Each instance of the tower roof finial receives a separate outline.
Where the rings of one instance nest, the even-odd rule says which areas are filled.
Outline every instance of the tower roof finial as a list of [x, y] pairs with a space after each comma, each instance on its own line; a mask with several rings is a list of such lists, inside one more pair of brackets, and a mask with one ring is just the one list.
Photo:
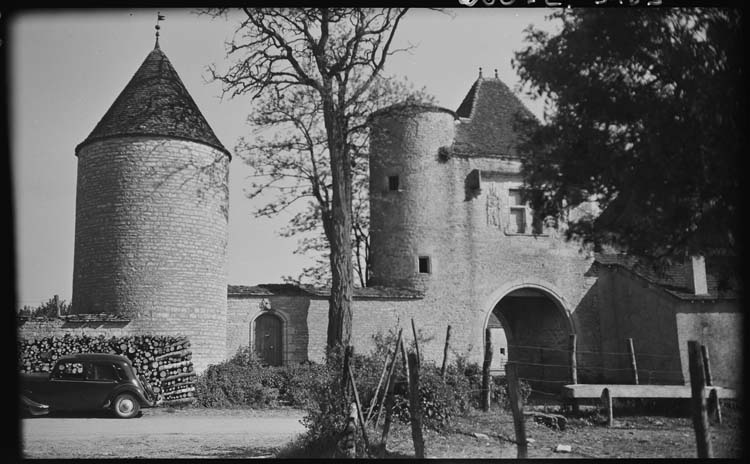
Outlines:
[[165, 16], [160, 14], [160, 12], [157, 12], [157, 22], [155, 26], [156, 33], [155, 34], [156, 39], [155, 42], [155, 47], [156, 49], [160, 48], [159, 45], [159, 40], [160, 32], [159, 34], [160, 27], [159, 22], [165, 20]]
[[495, 79], [498, 79], [498, 70], [496, 69], [494, 69], [494, 75]]
[[482, 78], [482, 67], [479, 67], [479, 73], [478, 77], [481, 78]]

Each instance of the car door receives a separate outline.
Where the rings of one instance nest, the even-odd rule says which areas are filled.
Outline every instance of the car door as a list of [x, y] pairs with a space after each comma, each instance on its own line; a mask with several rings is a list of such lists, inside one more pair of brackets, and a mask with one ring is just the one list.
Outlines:
[[118, 376], [116, 373], [115, 367], [112, 362], [97, 361], [87, 362], [85, 373], [85, 384], [82, 391], [85, 396], [85, 407], [89, 409], [96, 409], [102, 407], [110, 394], [114, 390], [118, 383]]
[[51, 409], [72, 410], [80, 409], [83, 403], [83, 395], [82, 391], [85, 389], [84, 370], [84, 363], [80, 361], [61, 361], [56, 367], [50, 378], [48, 395]]

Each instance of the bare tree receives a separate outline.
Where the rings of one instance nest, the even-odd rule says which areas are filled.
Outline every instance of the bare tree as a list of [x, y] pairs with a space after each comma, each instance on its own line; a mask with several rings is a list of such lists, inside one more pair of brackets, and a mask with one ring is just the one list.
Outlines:
[[233, 62], [226, 72], [220, 73], [212, 69], [213, 77], [223, 83], [225, 94], [236, 96], [248, 94], [255, 98], [264, 97], [276, 102], [287, 98], [307, 100], [314, 104], [306, 107], [322, 114], [324, 133], [311, 133], [311, 137], [321, 137], [327, 149], [330, 173], [330, 191], [316, 179], [310, 186], [310, 195], [327, 201], [318, 201], [324, 233], [330, 245], [331, 289], [327, 345], [330, 349], [338, 344], [349, 345], [351, 334], [351, 305], [353, 290], [352, 242], [352, 207], [354, 170], [356, 166], [350, 134], [359, 129], [351, 117], [383, 71], [387, 58], [396, 51], [392, 47], [393, 38], [407, 9], [364, 9], [328, 8], [288, 9], [283, 8], [261, 9], [244, 8], [245, 16], [228, 49], [228, 56]]
[[[284, 280], [327, 286], [331, 283], [330, 260], [330, 246], [322, 227], [322, 211], [331, 209], [332, 188], [329, 155], [322, 113], [313, 91], [302, 87], [293, 92], [278, 94], [274, 92], [260, 97], [260, 102], [248, 118], [248, 123], [257, 130], [249, 137], [242, 138], [235, 149], [236, 153], [254, 169], [253, 181], [247, 197], [255, 198], [264, 193], [273, 192], [270, 201], [254, 211], [256, 217], [274, 216], [298, 201], [307, 201], [306, 205], [293, 216], [288, 226], [280, 233], [284, 236], [301, 236], [295, 253], [315, 254], [317, 259], [314, 265], [306, 268], [298, 278], [288, 277]], [[433, 99], [423, 90], [415, 91], [407, 81], [393, 78], [378, 78], [347, 113], [351, 124], [346, 140], [352, 157], [352, 259], [357, 282], [361, 287], [367, 287], [369, 264], [369, 174], [368, 164], [369, 134], [366, 128], [366, 118], [377, 109], [401, 102], [432, 103]]]

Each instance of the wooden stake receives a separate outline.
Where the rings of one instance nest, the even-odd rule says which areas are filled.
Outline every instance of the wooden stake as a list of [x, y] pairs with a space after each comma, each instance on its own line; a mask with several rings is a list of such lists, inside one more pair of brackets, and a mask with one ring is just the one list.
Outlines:
[[447, 366], [447, 361], [449, 348], [449, 344], [451, 331], [451, 327], [449, 324], [447, 327], [445, 343], [444, 348], [444, 355], [441, 370], [441, 376], [443, 380], [445, 379]]
[[415, 327], [414, 320], [415, 319], [411, 318], [411, 324], [414, 338], [415, 348], [417, 358], [417, 362], [420, 363], [421, 359], [420, 354], [418, 341], [417, 336], [417, 332]]
[[626, 341], [627, 348], [630, 360], [632, 374], [634, 380], [634, 384], [638, 385], [639, 384], [637, 367], [635, 354], [633, 344], [633, 338], [627, 338]]
[[[366, 422], [369, 422], [374, 408], [378, 401], [381, 386], [386, 374], [389, 364], [390, 352], [386, 352], [383, 369], [378, 383], [369, 407], [366, 418]], [[384, 391], [386, 387], [388, 386], [384, 386]]]
[[710, 414], [713, 420], [720, 424], [722, 423], [722, 417], [721, 408], [718, 396], [717, 388], [712, 388], [709, 393], [708, 406]]
[[697, 452], [698, 458], [704, 459], [713, 457], [706, 404], [706, 400], [704, 396], [705, 379], [704, 375], [705, 373], [700, 345], [697, 341], [688, 341], [689, 368], [692, 398], [692, 408], [693, 422], [696, 436]]
[[612, 427], [614, 422], [613, 417], [613, 400], [611, 396], [610, 390], [608, 388], [604, 388], [601, 396], [602, 402], [607, 414], [607, 426]]
[[491, 381], [490, 370], [493, 353], [491, 338], [491, 332], [490, 328], [485, 328], [485, 349], [483, 366], [482, 371], [482, 382], [481, 399], [482, 409], [486, 412], [490, 410], [491, 396]]
[[343, 450], [347, 458], [353, 459], [356, 458], [356, 433], [357, 421], [356, 406], [353, 402], [350, 406], [350, 411], [347, 420], [344, 433], [343, 444]]
[[711, 371], [709, 355], [706, 345], [701, 345], [701, 353], [703, 362], [706, 386], [713, 386]]
[[353, 354], [353, 346], [350, 345], [345, 348], [344, 355], [342, 370], [341, 385], [342, 394], [343, 394], [348, 403], [349, 394], [348, 389], [348, 380], [349, 378], [348, 373], [350, 360]]
[[403, 339], [400, 348], [401, 353], [402, 357], [402, 363], [405, 371], [407, 382], [409, 382], [410, 376], [410, 371], [407, 358], [406, 349], [404, 345]]
[[412, 434], [416, 459], [424, 459], [424, 442], [422, 432], [422, 411], [419, 394], [419, 368], [418, 355], [415, 353], [409, 353], [408, 358], [410, 377], [410, 410]]
[[[393, 377], [396, 363], [396, 359], [402, 342], [402, 329], [399, 329], [397, 338], [393, 353], [391, 357], [388, 374], [384, 388], [384, 393], [382, 402], [385, 403], [388, 393], [393, 391]], [[375, 424], [376, 428], [380, 419], [383, 408], [382, 406], [378, 411], [376, 418]]]
[[[387, 441], [391, 423], [394, 398], [393, 394], [395, 386], [395, 369], [394, 369], [396, 360], [394, 355], [393, 364], [389, 373], [389, 381], [383, 407], [381, 410], [385, 407], [385, 420], [381, 440], [381, 457], [385, 456]], [[403, 345], [403, 340], [399, 339], [399, 345], [395, 349], [399, 351], [399, 347]], [[376, 427], [380, 416], [380, 410], [376, 422]]]
[[355, 380], [351, 367], [351, 365], [348, 365], [348, 373], [354, 394], [356, 406], [357, 408], [358, 420], [361, 426], [364, 442], [365, 440], [365, 452], [369, 455], [370, 449], [368, 436], [366, 430], [366, 424], [364, 420], [361, 405]]
[[576, 334], [570, 334], [569, 341], [570, 365], [570, 375], [572, 384], [578, 384], [577, 370], [576, 341], [577, 337]]
[[509, 392], [511, 407], [513, 416], [517, 449], [517, 458], [523, 459], [527, 458], [527, 443], [525, 427], [525, 421], [523, 413], [523, 404], [519, 389], [517, 370], [517, 366], [515, 362], [508, 362], [505, 369]]

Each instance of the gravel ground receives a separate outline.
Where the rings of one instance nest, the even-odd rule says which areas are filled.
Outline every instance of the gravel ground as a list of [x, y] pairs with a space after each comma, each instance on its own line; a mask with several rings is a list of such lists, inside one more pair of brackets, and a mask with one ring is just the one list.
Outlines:
[[97, 417], [74, 415], [27, 418], [21, 420], [22, 457], [29, 458], [87, 459], [92, 458], [229, 458], [270, 457], [282, 446], [304, 431], [300, 421], [303, 415], [302, 411], [288, 409], [274, 410], [260, 410], [166, 409], [146, 409], [141, 417], [128, 420], [116, 419], [101, 415]]

